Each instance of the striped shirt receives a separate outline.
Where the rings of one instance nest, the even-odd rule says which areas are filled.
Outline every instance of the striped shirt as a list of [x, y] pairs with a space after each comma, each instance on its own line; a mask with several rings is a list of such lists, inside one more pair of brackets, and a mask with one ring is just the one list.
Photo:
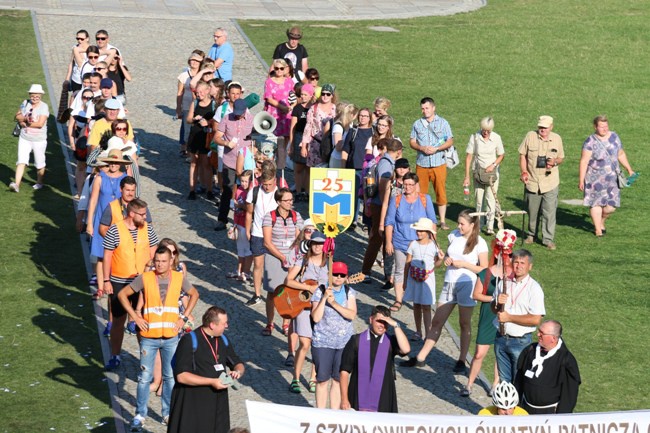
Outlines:
[[290, 212], [285, 220], [278, 212], [275, 225], [272, 224], [272, 217], [270, 212], [265, 215], [262, 223], [262, 227], [272, 227], [272, 242], [283, 255], [287, 256], [296, 237], [296, 232], [302, 228], [303, 224], [303, 220], [299, 212], [294, 211], [296, 214], [296, 223], [294, 223]]
[[[119, 233], [116, 225], [112, 224], [104, 237], [103, 248], [107, 250], [114, 251], [119, 246], [120, 242]], [[151, 247], [155, 246], [160, 242], [152, 226], [148, 224], [148, 230], [149, 246]], [[111, 275], [110, 279], [112, 283], [127, 284], [131, 283], [134, 278], [121, 278]], [[137, 236], [138, 228], [128, 229], [134, 242], [137, 242]]]

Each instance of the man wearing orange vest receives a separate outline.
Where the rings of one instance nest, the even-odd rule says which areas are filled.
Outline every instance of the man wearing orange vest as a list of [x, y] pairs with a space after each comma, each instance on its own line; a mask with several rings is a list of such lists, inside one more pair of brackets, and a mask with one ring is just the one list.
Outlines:
[[[131, 176], [126, 176], [120, 182], [121, 197], [112, 201], [105, 209], [101, 217], [98, 231], [103, 238], [106, 234], [111, 225], [127, 217], [127, 207], [130, 202], [136, 198], [137, 184], [135, 179]], [[110, 314], [111, 306], [110, 297], [108, 301], [109, 313], [109, 318], [105, 329], [103, 333], [106, 337], [110, 337], [110, 332], [112, 328], [112, 314]], [[104, 295], [101, 283], [97, 292], [97, 297], [100, 298]], [[150, 225], [152, 221], [151, 216], [147, 208], [146, 222]], [[135, 330], [131, 333], [135, 334]], [[135, 327], [133, 322], [133, 329]]]
[[[111, 310], [113, 317], [113, 326], [111, 332], [111, 352], [112, 356], [106, 367], [107, 371], [115, 369], [121, 364], [120, 355], [124, 333], [124, 327], [127, 313], [117, 298], [120, 291], [131, 283], [136, 277], [144, 272], [147, 265], [152, 259], [159, 240], [153, 229], [146, 221], [146, 213], [147, 204], [139, 199], [134, 199], [127, 205], [127, 217], [111, 225], [104, 238], [104, 272], [105, 278], [103, 288], [104, 292], [111, 295]], [[129, 298], [134, 308], [137, 302], [137, 295], [133, 295]]]
[[[156, 356], [159, 350], [161, 355], [163, 383], [162, 404], [163, 425], [167, 423], [169, 417], [171, 396], [174, 385], [174, 379], [171, 361], [179, 341], [178, 335], [187, 321], [187, 316], [192, 312], [199, 297], [197, 290], [189, 283], [182, 273], [171, 269], [172, 258], [170, 250], [162, 246], [156, 250], [154, 258], [154, 271], [145, 272], [137, 277], [118, 294], [119, 301], [127, 313], [134, 318], [140, 330], [140, 373], [138, 377], [136, 414], [131, 425], [131, 431], [141, 431], [147, 415], [147, 409]], [[135, 312], [128, 297], [143, 292], [144, 304], [141, 312]], [[188, 305], [182, 315], [179, 310], [179, 300], [182, 294], [189, 295]]]

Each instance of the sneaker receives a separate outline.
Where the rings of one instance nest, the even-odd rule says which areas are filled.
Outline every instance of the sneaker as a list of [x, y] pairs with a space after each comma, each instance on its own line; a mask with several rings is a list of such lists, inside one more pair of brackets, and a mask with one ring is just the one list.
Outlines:
[[112, 326], [112, 322], [108, 321], [110, 322], [107, 322], [106, 326], [103, 332], [103, 336], [108, 337], [110, 337], [110, 334]]
[[295, 361], [294, 355], [292, 354], [288, 354], [287, 358], [285, 360], [284, 365], [288, 367], [294, 367]]
[[132, 335], [136, 335], [137, 333], [137, 329], [135, 321], [129, 321], [124, 331]]
[[162, 417], [162, 419], [161, 424], [165, 426], [167, 426], [169, 421], [169, 415]]
[[236, 271], [232, 272], [231, 272], [226, 275], [227, 278], [235, 279], [239, 279], [240, 275], [240, 273]]
[[553, 251], [557, 249], [556, 244], [554, 242], [550, 242], [545, 245], [547, 249]]
[[32, 186], [32, 187], [34, 190], [38, 190], [42, 189], [44, 185], [39, 183], [37, 183]]
[[529, 235], [525, 238], [524, 243], [525, 244], [533, 244], [534, 242], [534, 237], [531, 235]]
[[386, 281], [382, 287], [381, 289], [384, 290], [390, 290], [394, 288], [394, 286], [393, 282], [389, 281]]
[[471, 393], [471, 390], [467, 388], [463, 388], [460, 393], [460, 396], [465, 397], [469, 397]]
[[216, 198], [212, 191], [208, 191], [206, 195], [206, 199], [209, 200], [215, 200]]
[[400, 366], [407, 367], [424, 367], [426, 362], [422, 361], [418, 361], [416, 357], [412, 357], [405, 361], [401, 361]]
[[140, 432], [143, 430], [145, 418], [139, 415], [136, 415], [133, 419], [130, 425], [130, 431], [133, 432]]
[[235, 279], [244, 283], [251, 283], [252, 281], [252, 276], [243, 272]]
[[112, 356], [105, 368], [107, 371], [111, 371], [116, 369], [120, 367], [121, 364], [121, 360], [116, 356]]
[[252, 306], [257, 304], [261, 302], [262, 300], [261, 296], [253, 295], [245, 304], [249, 306]]
[[11, 182], [9, 185], [9, 189], [17, 193], [19, 192], [19, 188], [17, 184], [15, 182]]
[[188, 200], [196, 200], [196, 192], [194, 191], [190, 191], [188, 195]]
[[466, 372], [466, 366], [464, 361], [458, 360], [453, 368], [453, 372], [461, 374]]
[[217, 221], [217, 223], [214, 229], [216, 231], [222, 231], [226, 229], [227, 228], [225, 223], [221, 221]]

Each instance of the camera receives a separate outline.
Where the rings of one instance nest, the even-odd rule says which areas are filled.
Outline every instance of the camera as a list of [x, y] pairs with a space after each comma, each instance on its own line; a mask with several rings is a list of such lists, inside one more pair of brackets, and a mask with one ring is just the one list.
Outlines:
[[542, 168], [546, 168], [547, 162], [547, 157], [545, 156], [538, 156], [536, 162], [536, 168], [540, 169]]

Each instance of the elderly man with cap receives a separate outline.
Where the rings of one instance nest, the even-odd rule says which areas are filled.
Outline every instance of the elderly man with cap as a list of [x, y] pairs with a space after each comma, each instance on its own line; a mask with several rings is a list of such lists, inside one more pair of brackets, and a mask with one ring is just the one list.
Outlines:
[[285, 32], [289, 41], [280, 44], [276, 47], [273, 56], [273, 60], [279, 59], [283, 59], [292, 64], [295, 71], [306, 72], [309, 67], [308, 64], [308, 54], [306, 48], [301, 44], [299, 42], [303, 35], [301, 28], [297, 26], [293, 26]]
[[215, 78], [221, 78], [224, 82], [232, 80], [232, 71], [234, 59], [234, 51], [231, 45], [227, 40], [228, 36], [226, 29], [220, 27], [215, 30], [213, 35], [215, 42], [212, 46], [207, 56], [209, 58], [214, 60], [215, 68]]
[[519, 147], [521, 180], [525, 185], [525, 192], [524, 197], [529, 217], [529, 223], [524, 244], [533, 244], [536, 235], [539, 239], [538, 230], [540, 209], [543, 220], [541, 224], [542, 235], [541, 242], [550, 250], [556, 250], [556, 245], [554, 241], [560, 179], [558, 165], [562, 163], [565, 156], [561, 137], [553, 131], [553, 120], [551, 116], [544, 115], [539, 117], [536, 131], [529, 131]]
[[538, 341], [525, 348], [519, 357], [517, 374], [513, 383], [521, 395], [522, 407], [532, 414], [572, 413], [576, 405], [581, 379], [577, 361], [566, 345], [562, 338], [562, 326], [557, 320], [547, 320], [542, 323], [537, 331]]
[[[343, 351], [340, 368], [341, 410], [347, 410], [352, 408], [358, 411], [383, 412], [398, 412], [394, 368], [394, 357], [406, 355], [410, 350], [410, 345], [406, 336], [398, 322], [391, 317], [391, 311], [384, 306], [378, 305], [373, 308], [370, 316], [368, 329], [350, 338]], [[393, 327], [394, 335], [387, 335], [388, 326]]]
[[218, 221], [215, 230], [223, 230], [228, 220], [228, 215], [230, 208], [230, 201], [232, 197], [236, 179], [236, 167], [237, 157], [239, 150], [246, 146], [250, 146], [251, 142], [249, 138], [253, 128], [253, 115], [248, 111], [246, 101], [242, 99], [236, 99], [233, 104], [233, 112], [223, 117], [218, 127], [214, 140], [217, 145], [223, 147], [224, 151], [222, 160], [223, 164], [222, 179], [223, 185], [219, 208]]

